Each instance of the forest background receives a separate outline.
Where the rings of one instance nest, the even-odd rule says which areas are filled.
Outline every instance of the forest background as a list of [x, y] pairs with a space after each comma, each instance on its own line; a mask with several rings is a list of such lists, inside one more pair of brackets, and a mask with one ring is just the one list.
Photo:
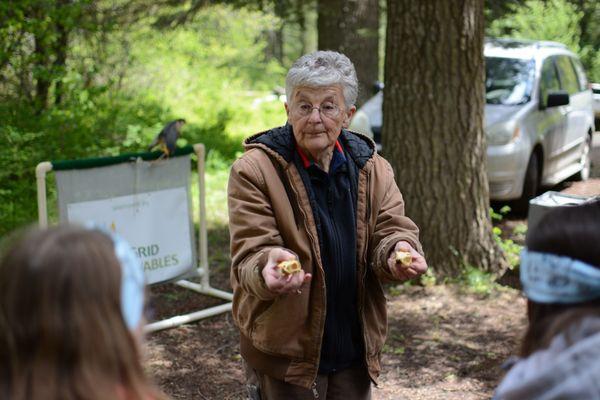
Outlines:
[[[0, 2], [0, 239], [13, 230], [37, 221], [35, 167], [41, 161], [105, 156], [144, 151], [166, 122], [179, 117], [188, 120], [178, 145], [204, 143], [208, 149], [206, 174], [209, 257], [212, 285], [229, 291], [229, 237], [227, 228], [226, 189], [229, 167], [242, 150], [242, 138], [286, 122], [282, 95], [286, 71], [298, 56], [318, 48], [336, 48], [350, 55], [362, 79], [360, 104], [372, 94], [373, 81], [390, 81], [388, 74], [400, 79], [406, 76], [402, 63], [385, 57], [389, 48], [387, 18], [402, 16], [405, 30], [396, 34], [428, 35], [435, 15], [444, 44], [456, 45], [463, 38], [446, 32], [460, 32], [468, 22], [447, 15], [484, 15], [485, 36], [557, 40], [579, 55], [591, 82], [600, 82], [600, 2], [592, 0], [435, 0], [429, 1], [399, 0], [220, 0], [9, 0]], [[468, 262], [465, 256], [458, 264], [467, 270], [455, 280], [426, 275], [418, 285], [387, 286], [390, 331], [383, 355], [385, 371], [376, 399], [489, 399], [502, 373], [499, 367], [516, 346], [520, 329], [525, 325], [525, 301], [518, 291], [495, 284], [499, 275], [490, 274], [481, 261]], [[174, 398], [244, 398], [244, 380], [238, 349], [238, 336], [229, 313], [151, 335], [149, 343], [149, 368], [161, 387]], [[460, 218], [477, 220], [459, 222], [469, 232], [492, 230], [488, 220], [494, 219], [493, 234], [509, 267], [516, 267], [526, 228], [525, 220], [503, 218], [504, 208], [488, 213], [487, 180], [482, 183], [478, 217], [455, 211], [456, 219], [445, 218], [457, 205], [446, 197], [407, 202], [410, 215], [443, 218], [455, 231]], [[159, 318], [215, 305], [216, 299], [189, 294], [170, 285], [154, 285], [150, 302]], [[455, 102], [456, 97], [445, 80], [422, 90], [417, 79], [412, 92], [398, 91], [396, 97], [417, 93], [427, 99]], [[448, 259], [448, 250], [462, 257], [471, 249], [437, 245], [432, 239], [427, 252], [428, 260]], [[428, 133], [434, 141], [442, 130], [464, 145], [465, 131], [447, 129], [448, 115], [441, 115], [443, 123]], [[483, 137], [482, 104], [473, 104], [475, 118], [469, 123], [474, 137]], [[48, 176], [50, 222], [58, 220], [53, 174]], [[437, 241], [459, 236], [436, 220], [429, 225], [441, 231]], [[590, 191], [570, 192], [583, 195], [600, 194], [600, 180], [594, 178], [584, 183]], [[516, 270], [510, 269], [498, 282], [517, 287]], [[458, 182], [457, 171], [444, 167], [434, 180], [443, 181], [448, 173]], [[402, 135], [407, 130], [384, 128], [383, 135]], [[441, 65], [443, 78], [455, 76], [449, 65]], [[440, 37], [424, 37], [434, 52]], [[409, 196], [420, 197], [421, 190], [403, 190]], [[467, 173], [460, 181], [469, 183], [475, 175]], [[454, 112], [461, 104], [440, 108]], [[462, 211], [475, 207], [465, 200]], [[476, 162], [472, 170], [482, 170], [485, 166]], [[385, 94], [393, 95], [393, 80]], [[439, 273], [441, 263], [431, 263]], [[470, 244], [482, 243], [471, 236]], [[407, 173], [403, 179], [417, 181]], [[429, 61], [418, 52], [424, 65]], [[466, 74], [460, 83], [470, 81]]]
[[[37, 221], [37, 212], [34, 168], [39, 161], [114, 155], [125, 152], [143, 151], [166, 122], [175, 118], [187, 119], [180, 145], [202, 142], [207, 146], [209, 185], [209, 209], [216, 214], [225, 215], [223, 196], [228, 167], [242, 150], [241, 141], [245, 136], [286, 122], [282, 99], [285, 72], [300, 54], [316, 49], [319, 43], [320, 13], [338, 11], [339, 2], [322, 0], [310, 2], [291, 0], [183, 1], [23, 0], [0, 2], [0, 175], [0, 237], [15, 228]], [[592, 22], [600, 20], [600, 4], [594, 1], [572, 0], [498, 1], [485, 1], [485, 36], [558, 40], [582, 57], [590, 81], [600, 81], [600, 25]], [[379, 1], [375, 9], [378, 17], [377, 48], [362, 53], [378, 55], [378, 66], [374, 80], [384, 80], [386, 2]], [[56, 219], [55, 207], [50, 206], [51, 219]], [[50, 183], [50, 198], [56, 196]], [[367, 88], [360, 101], [368, 97]]]

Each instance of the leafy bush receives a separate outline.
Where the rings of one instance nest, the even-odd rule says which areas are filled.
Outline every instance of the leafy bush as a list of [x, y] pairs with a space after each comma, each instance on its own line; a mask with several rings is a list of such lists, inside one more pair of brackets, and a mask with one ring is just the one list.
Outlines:
[[[146, 122], [141, 119], [134, 120], [130, 115], [136, 115], [135, 108], [139, 107], [147, 113], [151, 110], [156, 115], [165, 113], [154, 104], [141, 104], [124, 99], [111, 103], [100, 104], [104, 100], [87, 98], [84, 104], [71, 105], [70, 108], [55, 108], [39, 113], [28, 105], [14, 102], [7, 102], [0, 105], [0, 117], [5, 122], [0, 128], [0, 144], [3, 150], [0, 155], [0, 236], [18, 226], [33, 222], [37, 219], [35, 168], [38, 163], [44, 161], [117, 154], [128, 149], [127, 141], [122, 132], [127, 132], [132, 123], [140, 125]], [[50, 192], [53, 186], [49, 185]]]
[[[37, 220], [35, 166], [41, 161], [116, 155], [123, 152], [144, 151], [166, 122], [176, 118], [186, 118], [187, 122], [178, 145], [205, 143], [208, 152], [209, 168], [218, 168], [221, 179], [229, 165], [241, 150], [242, 138], [256, 132], [282, 123], [286, 120], [282, 104], [270, 95], [270, 89], [283, 83], [284, 68], [276, 62], [265, 58], [264, 26], [271, 26], [273, 17], [262, 13], [234, 9], [224, 6], [211, 6], [204, 9], [186, 26], [163, 31], [154, 30], [147, 21], [129, 26], [127, 30], [107, 30], [101, 35], [73, 31], [66, 67], [53, 82], [50, 94], [59, 83], [65, 92], [61, 102], [42, 109], [12, 86], [0, 85], [0, 117], [4, 123], [0, 126], [0, 212], [0, 237], [16, 227]], [[0, 28], [0, 44], [8, 45], [9, 36]], [[24, 71], [34, 68], [34, 64], [21, 66]], [[47, 187], [52, 197], [52, 184]], [[24, 63], [34, 61], [24, 58]]]
[[[141, 28], [132, 36], [136, 44], [129, 53], [130, 66], [122, 81], [123, 90], [141, 97], [155, 100], [174, 113], [176, 117], [181, 117], [205, 130], [209, 127], [215, 135], [224, 135], [239, 139], [259, 130], [272, 126], [276, 102], [267, 102], [256, 105], [255, 98], [264, 96], [277, 85], [283, 84], [285, 69], [274, 60], [267, 60], [264, 55], [266, 43], [262, 35], [263, 27], [273, 25], [273, 18], [267, 14], [234, 9], [223, 6], [214, 6], [201, 11], [186, 27], [163, 31]], [[283, 105], [279, 104], [279, 120], [284, 121]]]
[[[493, 230], [494, 238], [504, 252], [504, 253], [509, 264], [509, 268], [513, 269], [519, 265], [520, 261], [520, 253], [523, 247], [517, 243], [512, 239], [502, 237], [503, 232], [500, 227], [494, 225]], [[490, 208], [490, 214], [493, 221], [499, 222], [502, 220], [503, 216], [510, 212], [510, 207], [504, 206], [497, 212]], [[522, 224], [515, 227], [513, 234], [517, 235], [523, 239], [526, 231], [526, 226]]]
[[495, 276], [478, 268], [470, 266], [467, 266], [462, 272], [456, 281], [463, 289], [470, 293], [487, 296], [498, 286], [495, 282]]
[[32, 222], [36, 215], [36, 200], [34, 164], [29, 161], [43, 158], [40, 153], [44, 150], [34, 144], [40, 141], [42, 134], [38, 132], [19, 131], [15, 126], [7, 125], [0, 125], [0, 145], [2, 149], [0, 153], [0, 207], [0, 237], [16, 226]]

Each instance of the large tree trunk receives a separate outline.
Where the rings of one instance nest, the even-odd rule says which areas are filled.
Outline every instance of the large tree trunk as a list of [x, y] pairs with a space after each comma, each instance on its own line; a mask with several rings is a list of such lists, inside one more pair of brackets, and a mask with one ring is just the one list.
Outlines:
[[301, 1], [296, 1], [295, 6], [295, 12], [296, 22], [300, 30], [300, 54], [305, 54], [307, 49], [306, 26], [306, 15], [303, 2]]
[[436, 274], [443, 276], [456, 276], [464, 266], [472, 266], [496, 273], [503, 272], [506, 266], [502, 252], [494, 240], [489, 212], [488, 184], [485, 166], [486, 147], [483, 126], [484, 96], [484, 70], [483, 47], [484, 29], [483, 0], [442, 0], [434, 1], [388, 0], [386, 45], [383, 136], [382, 141], [384, 153], [393, 166], [398, 184], [405, 198], [407, 214], [419, 225], [428, 263]]
[[378, 0], [318, 0], [318, 18], [317, 22], [318, 34], [318, 48], [322, 50], [334, 50], [342, 53], [349, 57], [355, 66], [359, 83], [359, 91], [357, 106], [362, 105], [373, 93], [373, 86], [378, 77], [378, 68], [379, 64], [378, 47], [379, 9]]

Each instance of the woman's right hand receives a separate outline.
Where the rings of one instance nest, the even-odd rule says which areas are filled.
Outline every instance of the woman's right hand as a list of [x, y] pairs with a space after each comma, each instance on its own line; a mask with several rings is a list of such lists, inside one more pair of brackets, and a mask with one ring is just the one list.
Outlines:
[[290, 274], [286, 274], [278, 267], [278, 263], [289, 260], [296, 260], [297, 256], [289, 250], [281, 248], [274, 248], [270, 250], [267, 262], [262, 271], [262, 275], [268, 289], [276, 293], [281, 294], [294, 293], [301, 294], [303, 284], [311, 280], [312, 275], [302, 270], [298, 272]]

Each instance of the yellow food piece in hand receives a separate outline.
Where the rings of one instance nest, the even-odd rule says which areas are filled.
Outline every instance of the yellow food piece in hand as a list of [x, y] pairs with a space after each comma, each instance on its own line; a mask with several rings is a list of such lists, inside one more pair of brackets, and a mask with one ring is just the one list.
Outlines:
[[395, 261], [400, 263], [405, 266], [410, 266], [412, 263], [412, 256], [410, 252], [400, 251], [396, 251], [395, 254]]
[[297, 260], [286, 260], [288, 261], [283, 261], [277, 264], [278, 268], [280, 268], [283, 273], [286, 274], [293, 274], [301, 271], [301, 267], [299, 261]]

